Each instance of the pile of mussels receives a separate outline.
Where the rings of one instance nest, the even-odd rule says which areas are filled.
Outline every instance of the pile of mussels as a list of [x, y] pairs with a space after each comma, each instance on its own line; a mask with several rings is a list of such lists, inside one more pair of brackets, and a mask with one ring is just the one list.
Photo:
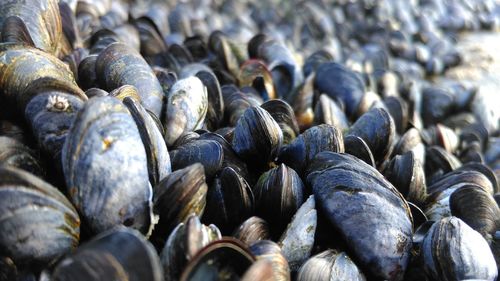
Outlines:
[[0, 280], [461, 280], [496, 280], [500, 258], [500, 223], [499, 194], [500, 156], [499, 103], [487, 102], [482, 92], [459, 81], [437, 78], [463, 60], [454, 43], [460, 32], [500, 27], [500, 6], [494, 0], [357, 0], [276, 1], [202, 0], [186, 1], [38, 0], [1, 0], [0, 13]]

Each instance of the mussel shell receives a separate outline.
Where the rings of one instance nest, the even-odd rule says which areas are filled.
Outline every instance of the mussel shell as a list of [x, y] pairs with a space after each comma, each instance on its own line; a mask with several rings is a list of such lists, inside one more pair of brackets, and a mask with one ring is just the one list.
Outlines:
[[273, 270], [274, 280], [279, 281], [287, 281], [291, 280], [290, 269], [287, 260], [283, 254], [282, 254], [280, 246], [274, 242], [269, 240], [260, 240], [250, 245], [250, 250], [255, 256], [259, 260], [263, 259], [271, 261], [273, 265]]
[[2, 12], [0, 16], [0, 26], [4, 26], [4, 21], [10, 16], [17, 16], [24, 22], [34, 46], [42, 50], [55, 55], [60, 54], [62, 45], [62, 31], [61, 18], [58, 3], [56, 0], [47, 0], [25, 1], [21, 2], [12, 0], [5, 0], [0, 5], [0, 9]]
[[420, 162], [415, 159], [413, 151], [409, 151], [402, 155], [396, 155], [387, 165], [384, 171], [384, 175], [401, 193], [407, 200], [421, 206], [425, 201], [427, 194], [424, 170]]
[[366, 268], [367, 272], [376, 277], [391, 280], [402, 280], [409, 261], [412, 242], [413, 224], [409, 207], [403, 197], [377, 170], [355, 157], [348, 154], [341, 154], [330, 152], [321, 152], [315, 157], [308, 170], [307, 182], [312, 187], [319, 209], [340, 233], [360, 265]]
[[28, 265], [34, 266], [45, 265], [59, 257], [72, 251], [78, 246], [80, 231], [80, 219], [75, 209], [62, 193], [54, 187], [33, 175], [22, 170], [13, 167], [3, 166], [0, 169], [0, 209], [2, 216], [0, 223], [0, 256], [8, 256], [19, 268]]
[[189, 260], [202, 248], [211, 242], [221, 239], [221, 233], [215, 225], [211, 225], [207, 226], [201, 223], [199, 219], [196, 215], [192, 215], [187, 219], [186, 223], [180, 223], [172, 232], [169, 236], [161, 253], [161, 262], [164, 270], [165, 280], [178, 280]]
[[198, 163], [202, 163], [207, 178], [212, 179], [222, 166], [224, 158], [224, 152], [222, 146], [217, 142], [213, 140], [195, 139], [184, 144], [170, 151], [170, 155], [173, 171], [181, 169], [193, 164]]
[[176, 170], [163, 179], [154, 189], [154, 213], [159, 215], [159, 221], [153, 231], [151, 240], [158, 248], [162, 247], [165, 240], [174, 228], [180, 223], [185, 221], [193, 213], [198, 216], [202, 216], [205, 208], [206, 202], [207, 185], [205, 179], [205, 174], [203, 166], [197, 163], [182, 169]]
[[338, 63], [329, 62], [321, 65], [317, 68], [314, 80], [314, 87], [316, 91], [327, 94], [329, 96], [334, 100], [339, 99], [346, 105], [346, 113], [348, 117], [352, 119], [354, 117], [358, 114], [358, 109], [365, 94], [365, 86], [361, 78], [355, 73]]
[[260, 107], [256, 106], [250, 106], [239, 119], [236, 125], [232, 142], [232, 147], [236, 154], [249, 163], [255, 164], [260, 167], [274, 160], [276, 157], [283, 140], [283, 134], [279, 126], [269, 113]]
[[372, 152], [377, 165], [379, 165], [389, 157], [392, 151], [395, 137], [395, 125], [393, 120], [387, 110], [380, 108], [373, 108], [361, 116], [350, 128], [347, 134], [361, 137], [367, 144]]
[[448, 152], [443, 148], [439, 146], [431, 146], [426, 149], [425, 168], [427, 179], [435, 173], [441, 171], [445, 174], [459, 168], [462, 164], [458, 158], [452, 154]]
[[100, 234], [90, 241], [78, 248], [76, 252], [62, 260], [56, 267], [51, 280], [73, 280], [77, 281], [84, 280], [136, 280], [159, 281], [163, 280], [163, 274], [158, 255], [150, 243], [137, 231], [123, 227], [118, 227]]
[[268, 223], [262, 219], [256, 216], [252, 216], [243, 222], [234, 232], [232, 236], [243, 242], [248, 246], [257, 241], [262, 240], [270, 240], [270, 232]]
[[401, 97], [395, 96], [390, 96], [383, 100], [384, 104], [388, 110], [392, 117], [395, 123], [397, 133], [402, 134], [404, 133], [408, 124], [408, 107], [405, 101]]
[[370, 149], [364, 140], [360, 137], [352, 135], [347, 135], [344, 139], [345, 152], [354, 156], [362, 160], [369, 165], [376, 168], [375, 160], [372, 153]]
[[177, 139], [183, 134], [187, 132], [202, 128], [208, 108], [208, 98], [207, 89], [203, 84], [199, 78], [192, 76], [187, 78], [179, 80], [170, 89], [168, 97], [164, 123], [166, 131], [165, 138], [166, 143], [170, 146], [174, 144]]
[[17, 140], [6, 136], [0, 136], [0, 165], [7, 165], [22, 169], [35, 175], [40, 176], [43, 174], [43, 170], [40, 161], [36, 155], [35, 152]]
[[302, 175], [309, 164], [315, 156], [318, 153], [322, 151], [330, 151], [342, 153], [344, 152], [344, 143], [342, 134], [339, 129], [331, 125], [325, 124], [321, 124], [310, 128], [305, 131], [289, 144], [281, 149], [279, 153], [279, 162], [282, 162], [289, 166]]
[[268, 100], [277, 98], [277, 94], [273, 82], [273, 78], [269, 70], [263, 61], [252, 59], [242, 64], [239, 71], [238, 77], [239, 85], [240, 87], [249, 86], [253, 86], [258, 91], [260, 96], [265, 100]]
[[252, 264], [255, 260], [255, 258], [249, 251], [246, 246], [236, 239], [226, 237], [221, 240], [215, 241], [209, 244], [199, 251], [197, 255], [193, 258], [184, 271], [180, 279], [182, 281], [195, 281], [199, 280], [210, 281], [220, 280], [222, 281], [239, 279]]
[[217, 78], [213, 72], [204, 71], [200, 71], [195, 74], [202, 82], [207, 89], [208, 106], [206, 115], [205, 120], [206, 125], [209, 130], [214, 131], [219, 127], [222, 121], [224, 112], [224, 102], [219, 82]]
[[404, 133], [399, 139], [395, 146], [393, 151], [393, 155], [401, 155], [409, 151], [413, 151], [415, 158], [423, 164], [425, 161], [425, 148], [422, 142], [419, 131], [415, 128], [411, 128]]
[[422, 257], [425, 271], [435, 280], [463, 280], [468, 279], [495, 280], [498, 274], [496, 263], [492, 253], [486, 241], [480, 234], [471, 228], [461, 220], [455, 217], [446, 217], [434, 223], [424, 238], [422, 246]]
[[82, 90], [77, 86], [72, 73], [66, 64], [49, 54], [37, 49], [19, 45], [3, 44], [0, 53], [0, 76], [1, 80], [0, 85], [1, 92], [9, 103], [14, 105], [20, 112], [24, 112], [26, 106], [32, 97], [44, 91], [55, 90], [62, 90], [66, 93], [74, 95], [84, 101], [87, 99]]
[[252, 190], [246, 180], [230, 167], [226, 167], [221, 170], [219, 174], [214, 180], [207, 193], [207, 207], [204, 213], [203, 220], [208, 223], [212, 223], [220, 227], [224, 234], [230, 234], [238, 224], [252, 215], [254, 210], [254, 198]]
[[274, 99], [276, 100], [270, 100], [262, 104], [261, 107], [270, 113], [270, 114], [280, 127], [283, 133], [283, 144], [287, 144], [291, 142], [299, 133], [299, 129], [298, 124], [296, 120], [295, 115], [293, 110], [289, 104], [282, 100]]
[[302, 205], [297, 211], [286, 229], [283, 233], [278, 243], [284, 256], [285, 256], [289, 264], [291, 272], [295, 272], [298, 271], [300, 267], [310, 256], [314, 243], [317, 224], [317, 212], [315, 208], [315, 201], [313, 196], [311, 195]]
[[475, 185], [466, 185], [459, 188], [451, 194], [449, 203], [450, 205], [451, 215], [460, 218], [472, 228], [480, 233], [487, 241], [491, 241], [500, 223], [500, 210], [492, 195], [487, 192], [483, 189]]
[[148, 171], [150, 183], [154, 186], [172, 171], [169, 153], [163, 138], [162, 133], [153, 119], [153, 117], [134, 99], [126, 96], [123, 100], [124, 105], [127, 107], [133, 117], [139, 131], [145, 149], [148, 162]]
[[214, 133], [206, 133], [202, 134], [199, 138], [201, 140], [205, 139], [208, 140], [213, 140], [217, 142], [222, 146], [224, 158], [223, 160], [222, 167], [229, 167], [234, 170], [248, 182], [252, 185], [253, 183], [252, 179], [249, 174], [247, 166], [236, 154], [232, 148], [230, 142], [225, 138], [221, 135], [216, 132]]
[[265, 259], [261, 259], [253, 263], [247, 270], [241, 279], [243, 281], [274, 281], [276, 280], [274, 274], [273, 267], [273, 263], [270, 261]]
[[344, 112], [329, 96], [325, 94], [321, 94], [318, 101], [316, 103], [314, 111], [314, 123], [312, 123], [316, 125], [321, 124], [327, 124], [332, 125], [339, 129], [339, 130], [343, 131], [349, 127], [349, 124]]
[[447, 90], [435, 87], [429, 87], [424, 89], [422, 93], [423, 97], [422, 102], [422, 109], [421, 116], [423, 117], [424, 125], [427, 126], [433, 124], [442, 120], [449, 115], [453, 108], [454, 104], [454, 100], [453, 95], [449, 92]]
[[304, 198], [305, 188], [298, 174], [291, 168], [283, 164], [268, 171], [261, 175], [253, 189], [255, 198], [256, 214], [270, 223], [272, 231], [280, 235], [285, 227], [290, 221], [293, 216], [304, 202]]
[[122, 43], [113, 43], [104, 49], [98, 56], [96, 63], [96, 73], [100, 82], [106, 89], [111, 90], [127, 84], [137, 88], [141, 99], [141, 103], [144, 107], [152, 112], [159, 117], [162, 110], [164, 94], [161, 86], [153, 71], [140, 54], [132, 48]]
[[111, 228], [116, 225], [123, 224], [139, 230], [145, 233], [149, 231], [151, 220], [151, 205], [152, 189], [148, 180], [147, 159], [143, 144], [135, 122], [127, 109], [118, 99], [111, 97], [97, 97], [88, 101], [83, 108], [79, 111], [66, 139], [62, 152], [62, 165], [68, 193], [76, 207], [94, 232], [98, 233]]
[[364, 281], [366, 279], [361, 271], [345, 252], [339, 252], [335, 250], [327, 250], [316, 255], [309, 259], [300, 269], [297, 276], [298, 281], [328, 280], [353, 280]]
[[429, 195], [426, 201], [427, 206], [425, 212], [429, 219], [436, 221], [444, 217], [452, 215], [449, 206], [449, 197], [453, 192], [462, 186], [470, 185], [474, 185], [485, 190], [487, 192], [493, 195], [493, 188], [488, 178], [481, 173], [476, 171], [453, 171], [445, 175], [428, 186]]

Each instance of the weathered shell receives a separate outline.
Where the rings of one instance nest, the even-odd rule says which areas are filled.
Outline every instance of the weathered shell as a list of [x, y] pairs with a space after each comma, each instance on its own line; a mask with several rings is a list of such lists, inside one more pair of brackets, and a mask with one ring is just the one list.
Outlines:
[[270, 223], [271, 229], [275, 234], [280, 235], [293, 216], [304, 202], [304, 198], [305, 188], [298, 174], [291, 168], [281, 163], [281, 165], [268, 171], [261, 175], [257, 183], [253, 189], [255, 198], [256, 214]]
[[486, 241], [480, 234], [471, 228], [461, 220], [455, 217], [448, 217], [435, 222], [424, 238], [421, 251], [425, 270], [430, 277], [436, 280], [463, 280], [467, 279], [496, 280], [498, 273], [494, 257]]
[[302, 205], [297, 211], [286, 229], [283, 233], [278, 243], [284, 256], [286, 257], [292, 272], [297, 272], [302, 264], [310, 257], [314, 243], [317, 224], [317, 212], [315, 208], [315, 201], [313, 196], [311, 195]]
[[199, 219], [196, 215], [192, 215], [187, 219], [186, 223], [180, 223], [172, 232], [169, 236], [166, 243], [161, 252], [161, 262], [164, 270], [165, 280], [177, 280], [180, 276], [184, 268], [190, 259], [194, 257], [198, 251], [211, 242], [221, 239], [221, 233], [215, 225], [211, 225], [207, 226], [201, 223]]
[[83, 245], [73, 254], [65, 258], [57, 265], [50, 279], [59, 281], [68, 280], [82, 281], [85, 280], [102, 280], [137, 281], [141, 280], [152, 281], [163, 281], [163, 274], [158, 255], [152, 245], [137, 231], [123, 227], [119, 227], [102, 233]]
[[283, 140], [283, 135], [281, 129], [268, 112], [260, 107], [253, 106], [248, 108], [240, 118], [236, 125], [232, 142], [232, 148], [242, 159], [259, 167], [261, 167], [269, 162], [273, 161], [276, 157]]
[[138, 130], [132, 117], [127, 109], [118, 99], [111, 97], [97, 97], [88, 101], [78, 114], [68, 134], [62, 152], [62, 165], [68, 193], [76, 207], [94, 232], [98, 233], [111, 228], [116, 225], [123, 224], [147, 233], [151, 223], [151, 207], [152, 189], [148, 180], [147, 161], [145, 150]]
[[297, 281], [332, 280], [330, 281], [351, 280], [365, 281], [366, 279], [361, 271], [351, 259], [347, 255], [345, 252], [339, 252], [335, 250], [327, 250], [314, 256], [305, 263], [300, 269], [297, 276]]
[[[0, 27], [4, 26], [5, 22], [11, 15], [19, 18], [23, 21], [28, 32], [28, 35], [32, 41], [35, 47], [52, 54], [57, 55], [61, 54], [62, 50], [62, 43], [63, 32], [61, 22], [61, 18], [59, 10], [58, 1], [54, 0], [34, 0], [24, 1], [7, 0], [0, 2], [0, 10], [2, 11], [0, 15]], [[5, 36], [3, 33], [1, 37]]]
[[[26, 119], [29, 123], [39, 146], [44, 153], [51, 156], [58, 166], [61, 162], [61, 152], [69, 130], [73, 123], [77, 114], [84, 105], [84, 101], [78, 97], [67, 93], [57, 91], [51, 91], [43, 92], [41, 85], [39, 89], [41, 93], [32, 98], [28, 104], [24, 113]], [[38, 83], [33, 83], [34, 87]]]
[[163, 179], [154, 189], [154, 212], [159, 215], [159, 221], [154, 229], [151, 240], [158, 248], [162, 247], [165, 240], [174, 228], [180, 223], [185, 221], [193, 213], [198, 216], [202, 216], [205, 208], [206, 202], [207, 185], [205, 179], [204, 167], [201, 164], [197, 163], [180, 170], [176, 170]]
[[147, 109], [159, 117], [162, 110], [164, 94], [161, 86], [153, 71], [139, 53], [132, 48], [122, 43], [114, 43], [105, 48], [99, 55], [96, 62], [96, 74], [100, 82], [107, 90], [111, 90], [127, 84], [136, 87], [141, 98], [141, 104]]
[[348, 154], [341, 154], [330, 152], [320, 152], [315, 158], [309, 168], [310, 172], [307, 178], [308, 184], [312, 187], [319, 209], [341, 234], [361, 266], [365, 267], [371, 275], [390, 280], [402, 280], [409, 261], [412, 242], [412, 220], [409, 207], [401, 194], [376, 170], [362, 161]]
[[0, 255], [8, 257], [19, 267], [45, 265], [70, 252], [78, 246], [80, 233], [80, 219], [75, 209], [62, 193], [54, 187], [29, 173], [13, 167], [3, 166], [0, 169], [0, 209], [2, 216], [0, 223]]
[[230, 167], [226, 167], [221, 170], [219, 174], [212, 183], [208, 191], [207, 198], [207, 207], [203, 217], [203, 221], [217, 225], [225, 235], [231, 233], [237, 225], [252, 215], [254, 210], [254, 198], [252, 190], [246, 180]]
[[1, 92], [9, 103], [15, 106], [20, 112], [24, 112], [27, 105], [31, 98], [37, 94], [51, 90], [57, 91], [64, 90], [65, 93], [74, 95], [84, 101], [87, 99], [82, 90], [77, 86], [72, 73], [66, 64], [49, 54], [37, 49], [25, 46], [4, 44], [1, 49], [0, 56], [0, 86]]
[[199, 78], [193, 76], [179, 80], [174, 84], [170, 90], [167, 101], [166, 114], [164, 123], [166, 131], [165, 139], [166, 143], [170, 146], [184, 133], [201, 128], [204, 122], [208, 107], [208, 101], [207, 90]]
[[279, 161], [284, 163], [289, 166], [302, 175], [309, 164], [315, 156], [318, 153], [322, 151], [330, 151], [342, 153], [344, 152], [344, 143], [342, 134], [339, 129], [331, 125], [325, 124], [321, 124], [310, 128], [305, 131], [289, 144], [281, 149], [279, 155]]

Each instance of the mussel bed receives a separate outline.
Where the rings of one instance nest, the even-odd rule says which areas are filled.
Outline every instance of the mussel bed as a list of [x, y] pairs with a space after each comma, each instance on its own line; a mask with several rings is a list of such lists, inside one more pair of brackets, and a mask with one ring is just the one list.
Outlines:
[[[53, 280], [118, 280], [122, 281], [203, 280], [497, 280], [500, 262], [500, 98], [488, 88], [452, 73], [466, 63], [476, 67], [456, 45], [466, 35], [485, 31], [495, 37], [500, 29], [500, 2], [493, 0], [290, 0], [217, 0], [1, 0], [0, 5], [0, 281]], [[500, 73], [476, 73], [480, 79], [483, 74], [496, 83]]]

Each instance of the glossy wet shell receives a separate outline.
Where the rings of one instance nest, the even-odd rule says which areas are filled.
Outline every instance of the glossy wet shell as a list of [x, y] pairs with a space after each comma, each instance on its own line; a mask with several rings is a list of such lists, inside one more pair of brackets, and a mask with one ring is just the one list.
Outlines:
[[141, 55], [134, 49], [122, 43], [115, 43], [110, 45], [99, 54], [96, 63], [96, 73], [98, 78], [103, 86], [110, 91], [126, 84], [136, 87], [141, 98], [141, 103], [144, 107], [152, 112], [158, 117], [161, 115], [164, 95], [163, 90], [153, 71]]
[[402, 280], [409, 262], [412, 240], [413, 226], [409, 207], [400, 193], [376, 170], [362, 161], [350, 155], [330, 152], [322, 152], [317, 155], [310, 167], [311, 173], [307, 176], [307, 181], [312, 188], [318, 207], [328, 220], [340, 233], [343, 238], [348, 244], [360, 266], [365, 267], [368, 272], [377, 278], [392, 280]]
[[253, 161], [253, 163], [262, 165], [274, 160], [283, 141], [283, 135], [279, 126], [267, 111], [259, 107], [252, 106], [247, 109], [237, 122], [232, 143], [233, 150], [245, 161]]
[[80, 233], [80, 219], [75, 209], [62, 193], [54, 187], [29, 173], [13, 167], [0, 167], [0, 210], [1, 214], [0, 223], [0, 248], [1, 255], [10, 257], [17, 265], [36, 264], [46, 264], [65, 254], [69, 253], [78, 246]]
[[203, 166], [197, 163], [182, 169], [176, 170], [169, 175], [164, 179], [155, 187], [154, 198], [154, 208], [155, 214], [159, 215], [159, 221], [154, 230], [152, 239], [155, 245], [163, 245], [164, 241], [175, 227], [180, 223], [185, 221], [192, 213], [198, 216], [202, 215], [205, 209], [206, 201], [207, 185], [205, 181], [205, 175]]
[[312, 127], [306, 130], [288, 145], [283, 147], [280, 151], [279, 156], [279, 161], [284, 163], [292, 168], [302, 175], [317, 153], [324, 151], [330, 151], [342, 153], [344, 152], [344, 145], [342, 133], [335, 127], [331, 125], [323, 124]]
[[150, 225], [150, 219], [152, 190], [148, 180], [147, 161], [145, 150], [135, 122], [127, 109], [118, 99], [111, 97], [97, 97], [88, 101], [83, 109], [79, 112], [66, 140], [62, 154], [63, 169], [69, 196], [77, 208], [84, 216], [92, 231], [98, 233], [121, 224], [134, 228], [146, 233]]

